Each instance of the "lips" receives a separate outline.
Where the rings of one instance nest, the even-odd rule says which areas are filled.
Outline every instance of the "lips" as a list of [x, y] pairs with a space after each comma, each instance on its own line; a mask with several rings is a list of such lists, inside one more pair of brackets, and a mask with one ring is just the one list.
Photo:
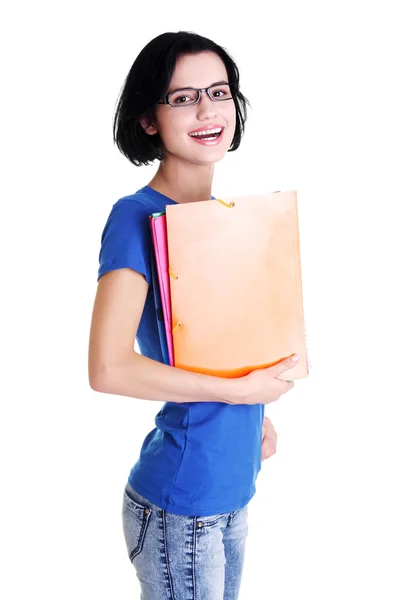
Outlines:
[[[202, 145], [209, 146], [214, 146], [220, 144], [223, 139], [224, 135], [224, 129], [217, 135], [213, 134], [204, 134], [206, 135], [201, 134], [189, 135], [190, 139], [195, 143]], [[208, 130], [200, 130], [201, 132]]]

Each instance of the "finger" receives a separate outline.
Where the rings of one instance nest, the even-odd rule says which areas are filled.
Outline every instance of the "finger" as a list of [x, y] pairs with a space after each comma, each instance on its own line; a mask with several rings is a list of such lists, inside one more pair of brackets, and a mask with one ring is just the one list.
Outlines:
[[275, 430], [273, 425], [270, 420], [269, 422], [263, 424], [263, 430], [267, 436], [275, 433]]
[[277, 379], [284, 385], [282, 388], [282, 394], [285, 393], [290, 390], [294, 387], [294, 383], [292, 379], [292, 381], [286, 381]]
[[264, 417], [263, 423], [262, 424], [262, 428], [263, 430], [267, 430], [271, 425], [272, 427], [272, 423], [268, 417]]
[[262, 459], [267, 459], [274, 455], [276, 452], [275, 450], [271, 449], [271, 450], [264, 452], [262, 456], [264, 458]]
[[288, 357], [284, 359], [275, 365], [271, 367], [268, 368], [270, 372], [271, 372], [273, 377], [276, 377], [285, 371], [294, 367], [297, 363], [299, 359], [298, 355], [293, 355], [290, 357]]
[[294, 387], [294, 383], [292, 382], [288, 382], [278, 379], [274, 380], [279, 383], [279, 387], [277, 388], [277, 392], [280, 398], [283, 394], [284, 394], [289, 391]]

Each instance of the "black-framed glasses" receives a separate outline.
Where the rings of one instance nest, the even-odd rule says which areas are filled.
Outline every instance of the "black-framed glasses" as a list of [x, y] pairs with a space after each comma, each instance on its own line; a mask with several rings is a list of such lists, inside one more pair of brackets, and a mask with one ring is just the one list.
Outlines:
[[206, 92], [210, 99], [216, 102], [229, 100], [235, 97], [237, 90], [235, 85], [233, 84], [222, 83], [222, 84], [213, 85], [207, 88], [198, 89], [196, 88], [184, 88], [173, 91], [162, 97], [158, 104], [168, 104], [173, 107], [177, 107], [192, 106], [199, 102], [202, 93]]

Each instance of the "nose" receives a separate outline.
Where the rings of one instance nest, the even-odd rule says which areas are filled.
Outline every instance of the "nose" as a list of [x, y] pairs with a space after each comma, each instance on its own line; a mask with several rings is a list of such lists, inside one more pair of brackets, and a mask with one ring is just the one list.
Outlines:
[[201, 92], [200, 99], [196, 106], [197, 106], [197, 115], [200, 120], [204, 119], [208, 119], [212, 118], [216, 116], [216, 103], [210, 99], [206, 92]]

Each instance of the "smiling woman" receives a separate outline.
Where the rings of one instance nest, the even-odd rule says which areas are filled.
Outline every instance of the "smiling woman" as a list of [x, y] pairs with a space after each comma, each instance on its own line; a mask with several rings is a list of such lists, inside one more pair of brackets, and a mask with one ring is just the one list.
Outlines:
[[[160, 146], [163, 156], [163, 171], [171, 164], [176, 168], [185, 163], [184, 170], [179, 173], [187, 172], [187, 164], [196, 165], [203, 164], [209, 172], [215, 163], [221, 160], [232, 144], [236, 128], [236, 112], [233, 95], [228, 81], [228, 74], [224, 63], [218, 55], [209, 51], [199, 53], [182, 55], [177, 59], [174, 72], [170, 81], [167, 92], [161, 99], [153, 110], [139, 120], [148, 136], [159, 135], [161, 142]], [[165, 184], [165, 177], [156, 177], [150, 184], [167, 195], [170, 193]], [[218, 137], [210, 132], [214, 130], [219, 130]], [[201, 137], [197, 135], [193, 136], [194, 131], [201, 133]], [[228, 82], [217, 85], [212, 82]], [[202, 87], [193, 87], [196, 83]], [[206, 200], [210, 197], [207, 192]]]
[[243, 134], [247, 114], [246, 105], [248, 101], [240, 90], [239, 73], [237, 66], [226, 50], [209, 39], [187, 32], [161, 34], [145, 46], [131, 67], [119, 100], [114, 121], [114, 139], [121, 152], [135, 165], [148, 164], [156, 159], [163, 160], [168, 149], [167, 140], [161, 135], [160, 128], [167, 124], [168, 128], [164, 135], [177, 124], [180, 130], [187, 125], [185, 135], [200, 128], [203, 123], [218, 125], [219, 121], [207, 116], [207, 107], [223, 118], [227, 110], [231, 117], [233, 130], [229, 132], [229, 138], [225, 135], [224, 152], [237, 150]]
[[[89, 382], [95, 391], [165, 402], [155, 418], [155, 428], [145, 437], [139, 458], [130, 471], [123, 494], [123, 527], [129, 557], [136, 570], [142, 589], [142, 600], [197, 597], [207, 600], [237, 600], [239, 592], [247, 531], [247, 505], [255, 493], [255, 482], [261, 466], [264, 406], [294, 386], [276, 378], [278, 374], [294, 365], [287, 360], [256, 375], [227, 379], [189, 372], [163, 363], [153, 291], [152, 270], [152, 248], [149, 217], [152, 213], [165, 212], [167, 205], [210, 200], [215, 163], [239, 147], [244, 130], [247, 99], [241, 93], [237, 66], [226, 50], [207, 38], [187, 32], [159, 35], [141, 51], [130, 70], [120, 96], [114, 122], [114, 139], [120, 151], [137, 167], [159, 159], [160, 163], [154, 178], [139, 190], [120, 199], [113, 205], [102, 235], [97, 292], [93, 312], [89, 346]], [[141, 353], [133, 350], [136, 337]]]

